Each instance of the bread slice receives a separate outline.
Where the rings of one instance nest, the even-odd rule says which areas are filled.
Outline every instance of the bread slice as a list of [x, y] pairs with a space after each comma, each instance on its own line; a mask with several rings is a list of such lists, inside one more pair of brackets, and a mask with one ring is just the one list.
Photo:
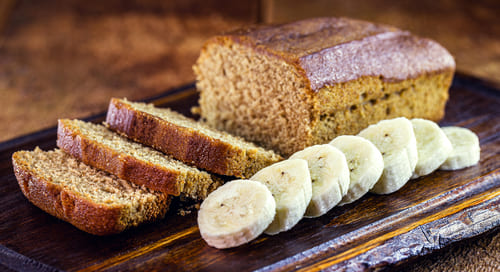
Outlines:
[[213, 37], [206, 42], [194, 67], [197, 88], [200, 92], [199, 104], [201, 117], [210, 126], [244, 138], [286, 156], [315, 144], [327, 143], [337, 136], [347, 134], [356, 134], [364, 128], [381, 120], [403, 116], [409, 118], [422, 118], [437, 121], [443, 117], [449, 89], [455, 69], [455, 62], [449, 52], [435, 41], [419, 37], [393, 27], [345, 18], [315, 18], [279, 25], [249, 27]]
[[187, 165], [151, 148], [129, 140], [108, 129], [102, 125], [76, 120], [61, 119], [58, 123], [58, 133], [57, 146], [71, 155], [87, 164], [115, 175], [121, 178], [173, 196], [182, 195], [197, 199], [204, 199], [209, 193], [222, 184], [222, 180], [208, 173]]
[[14, 153], [12, 157], [14, 172], [23, 193], [32, 203], [48, 213], [72, 224], [83, 231], [96, 235], [105, 235], [117, 233], [134, 226], [163, 217], [167, 211], [170, 201], [170, 197], [166, 195], [126, 181], [88, 166], [65, 153], [59, 149], [45, 152], [37, 147], [34, 151], [19, 151]]
[[153, 147], [184, 162], [214, 173], [242, 178], [248, 178], [261, 169], [282, 159], [272, 151], [266, 150], [240, 138], [211, 128], [201, 123], [166, 108], [158, 108], [151, 104], [129, 102], [125, 99], [112, 98], [109, 106], [106, 123], [109, 128], [122, 134], [134, 140]]

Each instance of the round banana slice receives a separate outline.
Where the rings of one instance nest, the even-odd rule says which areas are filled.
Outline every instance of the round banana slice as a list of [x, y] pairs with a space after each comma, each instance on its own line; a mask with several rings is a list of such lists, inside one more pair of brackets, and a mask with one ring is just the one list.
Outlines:
[[384, 169], [381, 177], [370, 191], [377, 194], [388, 194], [396, 191], [406, 184], [412, 175], [418, 160], [418, 156], [416, 140], [412, 125], [410, 121], [403, 117], [387, 120], [383, 120], [362, 130], [358, 135], [371, 141], [380, 151], [384, 159]]
[[416, 118], [411, 120], [413, 127], [417, 143], [418, 160], [415, 169], [411, 178], [416, 178], [427, 175], [439, 168], [452, 152], [453, 148], [450, 142], [443, 131], [441, 129], [434, 121]]
[[452, 145], [453, 149], [449, 156], [446, 160], [440, 167], [440, 169], [445, 170], [455, 170], [467, 167], [474, 165], [478, 163], [480, 158], [480, 147], [479, 140], [476, 134], [470, 130], [466, 128], [458, 127], [443, 127], [442, 130], [450, 141]]
[[351, 203], [365, 195], [375, 184], [379, 179], [382, 174], [384, 167], [383, 157], [380, 152], [373, 143], [359, 136], [348, 135], [345, 135], [334, 138], [329, 144], [337, 148], [344, 153], [350, 173], [350, 180], [347, 192], [339, 204], [340, 206]]
[[269, 225], [274, 219], [276, 208], [275, 200], [268, 188], [259, 182], [248, 180], [236, 180], [227, 183], [213, 191], [202, 203], [197, 218], [199, 228], [202, 238], [206, 241], [208, 245], [221, 249], [239, 246], [252, 240], [259, 236]]
[[308, 167], [307, 161], [300, 159], [288, 159], [271, 165], [259, 171], [249, 179], [261, 182], [267, 186], [274, 196], [276, 203], [276, 214], [274, 220], [264, 232], [267, 234], [273, 235], [290, 229], [297, 224], [304, 215], [312, 196], [312, 188], [311, 179]]
[[347, 192], [349, 185], [349, 170], [345, 156], [341, 151], [331, 145], [324, 144], [322, 145], [317, 145], [306, 148], [293, 154], [289, 159], [303, 159], [307, 161], [312, 182], [312, 197], [305, 213], [305, 217], [317, 217], [323, 215], [339, 203], [342, 198]]

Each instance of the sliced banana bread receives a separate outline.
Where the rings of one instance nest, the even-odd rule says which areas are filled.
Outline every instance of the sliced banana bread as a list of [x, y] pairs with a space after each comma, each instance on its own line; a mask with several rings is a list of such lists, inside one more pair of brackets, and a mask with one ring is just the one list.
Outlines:
[[58, 149], [46, 152], [37, 148], [33, 151], [18, 151], [13, 154], [12, 159], [15, 175], [22, 191], [29, 201], [46, 212], [70, 223], [82, 230], [95, 235], [106, 235], [120, 232], [129, 227], [137, 226], [141, 223], [155, 220], [164, 216], [170, 203], [170, 196], [134, 184], [88, 166]]
[[222, 184], [222, 180], [208, 173], [187, 165], [151, 148], [129, 140], [108, 129], [102, 125], [76, 120], [61, 119], [58, 123], [58, 133], [57, 146], [87, 164], [115, 175], [121, 178], [170, 195], [183, 195], [197, 199], [204, 199], [209, 193]]
[[153, 147], [184, 162], [217, 174], [247, 178], [251, 176], [259, 170], [282, 159], [272, 151], [266, 150], [240, 138], [211, 128], [201, 123], [166, 108], [158, 108], [151, 104], [130, 102], [125, 99], [112, 98], [110, 103], [107, 116], [106, 123], [109, 128], [122, 134], [134, 140]]
[[200, 93], [200, 114], [209, 126], [237, 135], [285, 155], [289, 155], [310, 145], [326, 143], [338, 135], [358, 133], [362, 129], [381, 120], [402, 116], [409, 118], [418, 117], [437, 121], [443, 117], [449, 89], [455, 68], [455, 62], [447, 50], [434, 41], [416, 36], [393, 27], [345, 18], [315, 18], [279, 25], [250, 27], [214, 37], [206, 42], [194, 67], [197, 81], [196, 85]]

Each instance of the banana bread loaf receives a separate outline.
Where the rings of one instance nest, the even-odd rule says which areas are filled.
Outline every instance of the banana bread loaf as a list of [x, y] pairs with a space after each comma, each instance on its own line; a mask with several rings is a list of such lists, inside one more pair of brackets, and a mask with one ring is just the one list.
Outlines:
[[197, 78], [196, 86], [200, 93], [199, 108], [201, 117], [210, 126], [240, 136], [287, 156], [310, 145], [325, 143], [341, 134], [355, 134], [367, 126], [380, 120], [403, 116], [410, 118], [418, 117], [438, 121], [443, 117], [445, 104], [448, 98], [448, 91], [455, 69], [454, 59], [444, 48], [434, 41], [416, 36], [393, 27], [344, 18], [316, 18], [275, 26], [257, 26], [214, 37], [206, 42], [196, 63], [193, 68]]
[[109, 128], [129, 138], [149, 146], [151, 146], [184, 162], [217, 174], [242, 178], [248, 178], [261, 169], [282, 159], [272, 151], [266, 150], [242, 139], [214, 129], [192, 119], [186, 117], [181, 114], [166, 108], [158, 108], [151, 104], [132, 102], [122, 99], [113, 98], [110, 103], [107, 116], [106, 123]]
[[197, 199], [203, 199], [211, 192], [223, 183], [221, 179], [208, 173], [187, 165], [149, 147], [131, 141], [106, 128], [105, 126], [77, 120], [60, 119], [58, 123], [58, 132], [57, 145], [61, 149], [87, 164], [139, 185], [143, 185], [149, 188], [174, 196], [182, 195]]
[[95, 235], [105, 235], [117, 233], [134, 226], [163, 217], [167, 211], [170, 201], [170, 197], [166, 195], [126, 181], [86, 165], [58, 149], [46, 152], [37, 148], [33, 151], [19, 151], [14, 153], [12, 157], [14, 172], [23, 193], [32, 203], [48, 213], [72, 224], [82, 230]]

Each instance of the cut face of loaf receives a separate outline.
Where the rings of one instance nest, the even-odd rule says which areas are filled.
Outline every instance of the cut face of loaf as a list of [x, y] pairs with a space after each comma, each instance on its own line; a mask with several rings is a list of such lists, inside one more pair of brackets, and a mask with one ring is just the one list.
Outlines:
[[22, 192], [32, 203], [50, 214], [68, 222], [82, 230], [95, 235], [106, 235], [120, 232], [129, 227], [137, 226], [141, 223], [164, 217], [171, 199], [168, 196], [134, 184], [88, 166], [58, 149], [46, 152], [37, 148], [33, 151], [19, 151], [14, 153], [12, 159], [15, 174]]
[[207, 41], [194, 68], [197, 79], [197, 87], [200, 92], [200, 103], [201, 116], [208, 125], [243, 137], [285, 155], [289, 155], [310, 145], [325, 143], [339, 135], [356, 133], [367, 126], [380, 120], [403, 116], [410, 118], [418, 117], [437, 121], [443, 117], [444, 109], [455, 67], [453, 57], [442, 47], [434, 41], [414, 36], [407, 32], [394, 28], [346, 18], [317, 18], [276, 26], [263, 26], [246, 29], [215, 37]]
[[155, 148], [173, 157], [186, 163], [217, 174], [242, 178], [248, 178], [261, 169], [282, 159], [272, 151], [266, 150], [242, 139], [214, 129], [204, 124], [184, 116], [167, 108], [158, 108], [150, 104], [131, 102], [124, 99], [113, 98], [110, 103], [107, 116], [106, 123], [109, 128], [133, 140]]
[[197, 199], [204, 199], [209, 193], [222, 184], [222, 180], [208, 173], [187, 165], [149, 147], [131, 141], [109, 130], [105, 126], [77, 120], [60, 119], [58, 123], [58, 133], [57, 146], [87, 164], [110, 173], [139, 185], [143, 185], [149, 188], [171, 195], [182, 195]]

